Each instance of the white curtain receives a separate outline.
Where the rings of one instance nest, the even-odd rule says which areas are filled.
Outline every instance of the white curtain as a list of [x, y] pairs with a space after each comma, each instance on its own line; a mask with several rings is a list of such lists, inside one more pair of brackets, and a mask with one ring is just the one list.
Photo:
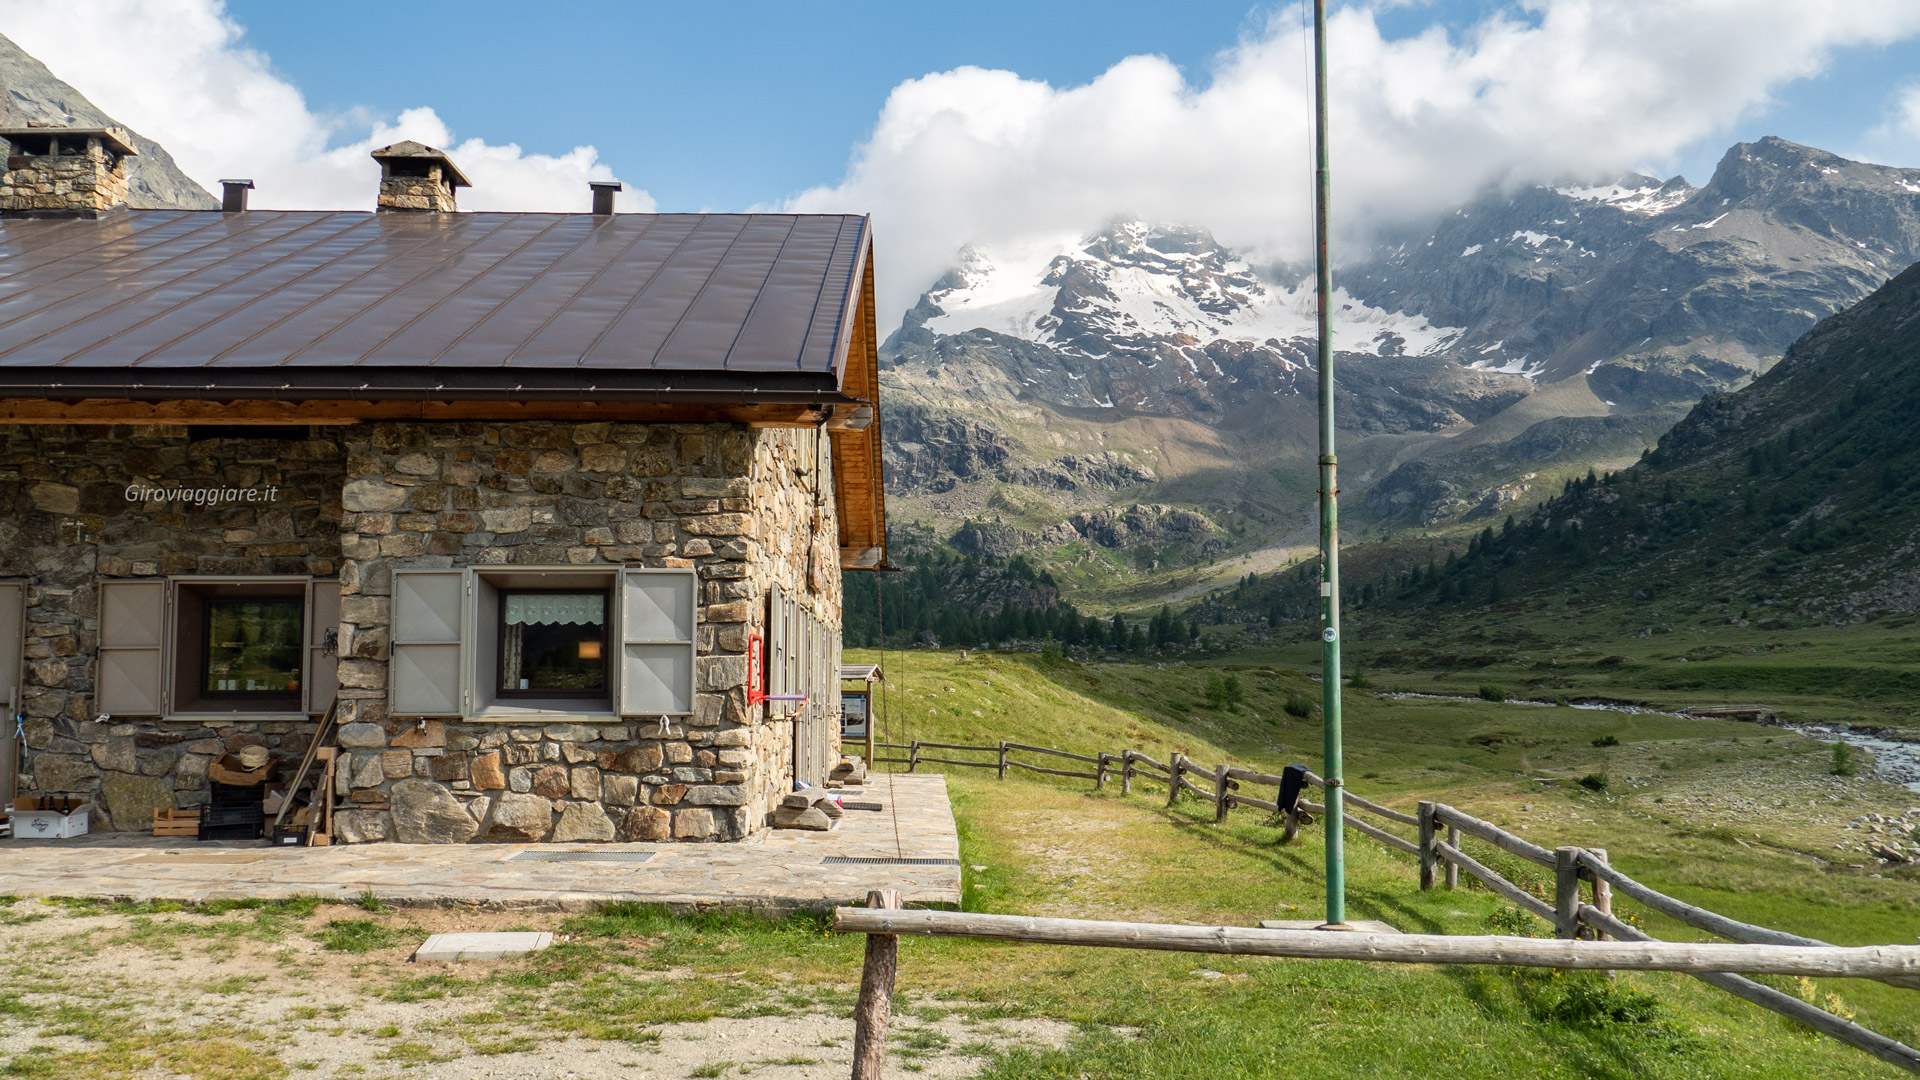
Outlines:
[[538, 624], [578, 624], [601, 625], [605, 622], [605, 595], [598, 593], [585, 594], [510, 594], [506, 597], [505, 622], [508, 627]]

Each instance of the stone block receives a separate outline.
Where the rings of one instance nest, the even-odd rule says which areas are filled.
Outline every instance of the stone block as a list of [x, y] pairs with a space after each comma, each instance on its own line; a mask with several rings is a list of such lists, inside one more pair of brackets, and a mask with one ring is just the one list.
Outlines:
[[182, 756], [177, 764], [174, 775], [174, 785], [176, 789], [194, 790], [207, 788], [209, 780], [209, 757], [192, 754]]
[[545, 839], [553, 824], [553, 805], [546, 797], [508, 792], [499, 796], [489, 811], [483, 837], [490, 842], [537, 842]]
[[638, 798], [638, 781], [636, 777], [619, 775], [603, 775], [601, 779], [602, 801], [611, 806], [633, 806]]
[[452, 844], [466, 843], [478, 833], [479, 827], [457, 798], [441, 784], [419, 779], [406, 779], [394, 783], [391, 793], [391, 811], [395, 838], [403, 843]]
[[340, 746], [353, 749], [372, 748], [385, 748], [387, 744], [387, 733], [381, 724], [361, 722], [347, 724], [340, 727], [338, 733], [338, 741]]
[[690, 805], [717, 806], [744, 806], [749, 800], [748, 792], [740, 785], [727, 785], [700, 784], [689, 786], [683, 801]]
[[598, 769], [591, 766], [580, 766], [572, 769], [570, 775], [570, 793], [572, 798], [596, 803], [601, 800], [602, 792], [601, 774]]
[[655, 805], [668, 806], [675, 805], [682, 801], [688, 789], [687, 785], [681, 784], [667, 784], [659, 786], [655, 791], [652, 800]]
[[432, 779], [443, 782], [469, 780], [468, 759], [466, 754], [454, 753], [427, 758], [428, 774]]
[[350, 844], [385, 841], [392, 837], [392, 822], [389, 814], [384, 811], [360, 810], [344, 810], [336, 813], [334, 820], [334, 837], [341, 842]]
[[587, 841], [604, 842], [614, 840], [617, 831], [612, 821], [598, 802], [574, 802], [567, 806], [554, 830], [552, 839], [556, 842], [578, 842]]
[[712, 812], [704, 808], [679, 809], [673, 813], [672, 834], [675, 839], [694, 839], [698, 840], [711, 839], [716, 831]]
[[663, 762], [661, 743], [646, 743], [617, 752], [605, 751], [600, 756], [599, 767], [603, 772], [648, 773], [660, 768]]
[[96, 766], [104, 770], [127, 773], [134, 773], [139, 771], [135, 745], [132, 738], [114, 738], [91, 747], [91, 756]]
[[407, 488], [396, 486], [379, 479], [365, 478], [347, 482], [342, 491], [342, 508], [347, 511], [383, 513], [396, 510], [406, 504], [409, 492]]
[[478, 755], [471, 759], [469, 769], [471, 781], [477, 790], [493, 790], [504, 789], [507, 785], [501, 763], [501, 755], [497, 752]]
[[669, 771], [673, 780], [679, 783], [692, 784], [706, 783], [711, 781], [711, 770], [703, 768], [688, 766], [674, 767]]
[[532, 774], [533, 770], [527, 767], [518, 767], [510, 770], [508, 777], [508, 788], [514, 792], [524, 794], [531, 791]]
[[385, 776], [390, 779], [398, 779], [411, 776], [413, 769], [412, 755], [408, 750], [384, 750], [380, 756]]
[[668, 811], [649, 806], [638, 806], [625, 812], [616, 837], [621, 842], [665, 841], [670, 836], [671, 816]]
[[594, 741], [599, 738], [599, 732], [597, 728], [588, 725], [568, 724], [550, 725], [545, 729], [545, 737], [556, 742], [583, 742]]
[[557, 766], [545, 766], [536, 771], [532, 778], [532, 790], [535, 794], [548, 798], [564, 798], [570, 794], [571, 786], [568, 769]]
[[390, 746], [413, 749], [447, 746], [447, 735], [444, 723], [438, 720], [426, 720], [423, 725], [417, 724], [409, 725], [402, 731], [391, 738]]
[[385, 752], [363, 752], [352, 755], [351, 786], [356, 789], [371, 789], [380, 787], [386, 780], [384, 764]]
[[597, 762], [599, 754], [594, 748], [574, 743], [566, 743], [560, 745], [562, 760], [571, 765], [577, 765], [588, 762]]
[[27, 763], [31, 768], [34, 782], [31, 789], [43, 793], [65, 793], [91, 791], [102, 772], [88, 760], [69, 754], [44, 753], [30, 757]]
[[666, 763], [677, 765], [691, 763], [693, 751], [690, 746], [685, 743], [675, 742], [664, 744], [664, 754]]
[[506, 764], [511, 765], [529, 765], [538, 761], [538, 753], [537, 744], [508, 742], [500, 748]]

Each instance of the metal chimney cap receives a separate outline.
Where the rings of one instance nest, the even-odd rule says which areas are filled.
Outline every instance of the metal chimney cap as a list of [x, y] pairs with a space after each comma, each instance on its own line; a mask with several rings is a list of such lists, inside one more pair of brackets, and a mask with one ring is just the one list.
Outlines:
[[589, 185], [591, 189], [598, 190], [605, 189], [616, 192], [623, 190], [623, 183], [616, 181], [602, 181], [590, 180]]
[[251, 179], [224, 179], [218, 182], [224, 187], [239, 187], [247, 189], [252, 189], [256, 186]]

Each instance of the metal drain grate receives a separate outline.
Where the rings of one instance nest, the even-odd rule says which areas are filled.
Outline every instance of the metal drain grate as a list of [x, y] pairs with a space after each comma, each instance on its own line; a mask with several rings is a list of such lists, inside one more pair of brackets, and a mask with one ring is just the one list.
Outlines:
[[514, 854], [508, 861], [559, 862], [638, 863], [649, 861], [656, 853], [651, 851], [553, 851], [527, 850]]
[[915, 865], [938, 866], [960, 866], [958, 859], [907, 858], [893, 857], [844, 857], [836, 856], [823, 858], [823, 864], [838, 865], [868, 864], [879, 865]]

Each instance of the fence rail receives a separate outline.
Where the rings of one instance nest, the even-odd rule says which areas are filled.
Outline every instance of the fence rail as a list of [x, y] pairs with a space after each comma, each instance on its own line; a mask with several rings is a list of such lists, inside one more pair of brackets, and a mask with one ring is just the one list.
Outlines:
[[[884, 937], [912, 933], [1099, 946], [1417, 962], [1680, 971], [1912, 1072], [1920, 1075], [1920, 1051], [1733, 972], [1866, 978], [1909, 989], [1920, 989], [1920, 946], [1849, 948], [1736, 920], [1658, 892], [1611, 866], [1605, 849], [1567, 846], [1549, 850], [1448, 804], [1422, 801], [1413, 815], [1338, 789], [1345, 828], [1420, 859], [1420, 888], [1456, 888], [1462, 870], [1495, 894], [1553, 926], [1555, 939], [1483, 938], [1430, 935], [1358, 935], [1051, 920], [945, 912], [837, 909], [835, 928]], [[1092, 755], [1005, 741], [992, 745], [915, 743], [875, 745], [909, 752], [907, 758], [875, 758], [916, 768], [923, 762], [992, 769], [1004, 780], [1009, 768], [1094, 781], [1097, 791], [1115, 774], [1128, 795], [1137, 779], [1166, 785], [1169, 808], [1185, 793], [1214, 806], [1217, 823], [1242, 805], [1282, 815], [1285, 842], [1326, 809], [1304, 797], [1307, 788], [1327, 789], [1323, 778], [1307, 770], [1301, 795], [1292, 806], [1280, 806], [1285, 778], [1225, 763], [1210, 769], [1176, 752], [1164, 764], [1135, 749]], [[1613, 914], [1612, 896], [1615, 890], [1649, 909], [1734, 944], [1661, 942]], [[1553, 873], [1552, 897], [1536, 895], [1463, 849], [1465, 836]], [[1047, 767], [1012, 759], [1013, 752], [1048, 755], [1093, 764], [1094, 772]], [[922, 757], [922, 748], [992, 754], [991, 762]], [[1275, 789], [1271, 802], [1243, 792], [1245, 787]], [[1385, 825], [1412, 826], [1418, 838], [1397, 835]]]

